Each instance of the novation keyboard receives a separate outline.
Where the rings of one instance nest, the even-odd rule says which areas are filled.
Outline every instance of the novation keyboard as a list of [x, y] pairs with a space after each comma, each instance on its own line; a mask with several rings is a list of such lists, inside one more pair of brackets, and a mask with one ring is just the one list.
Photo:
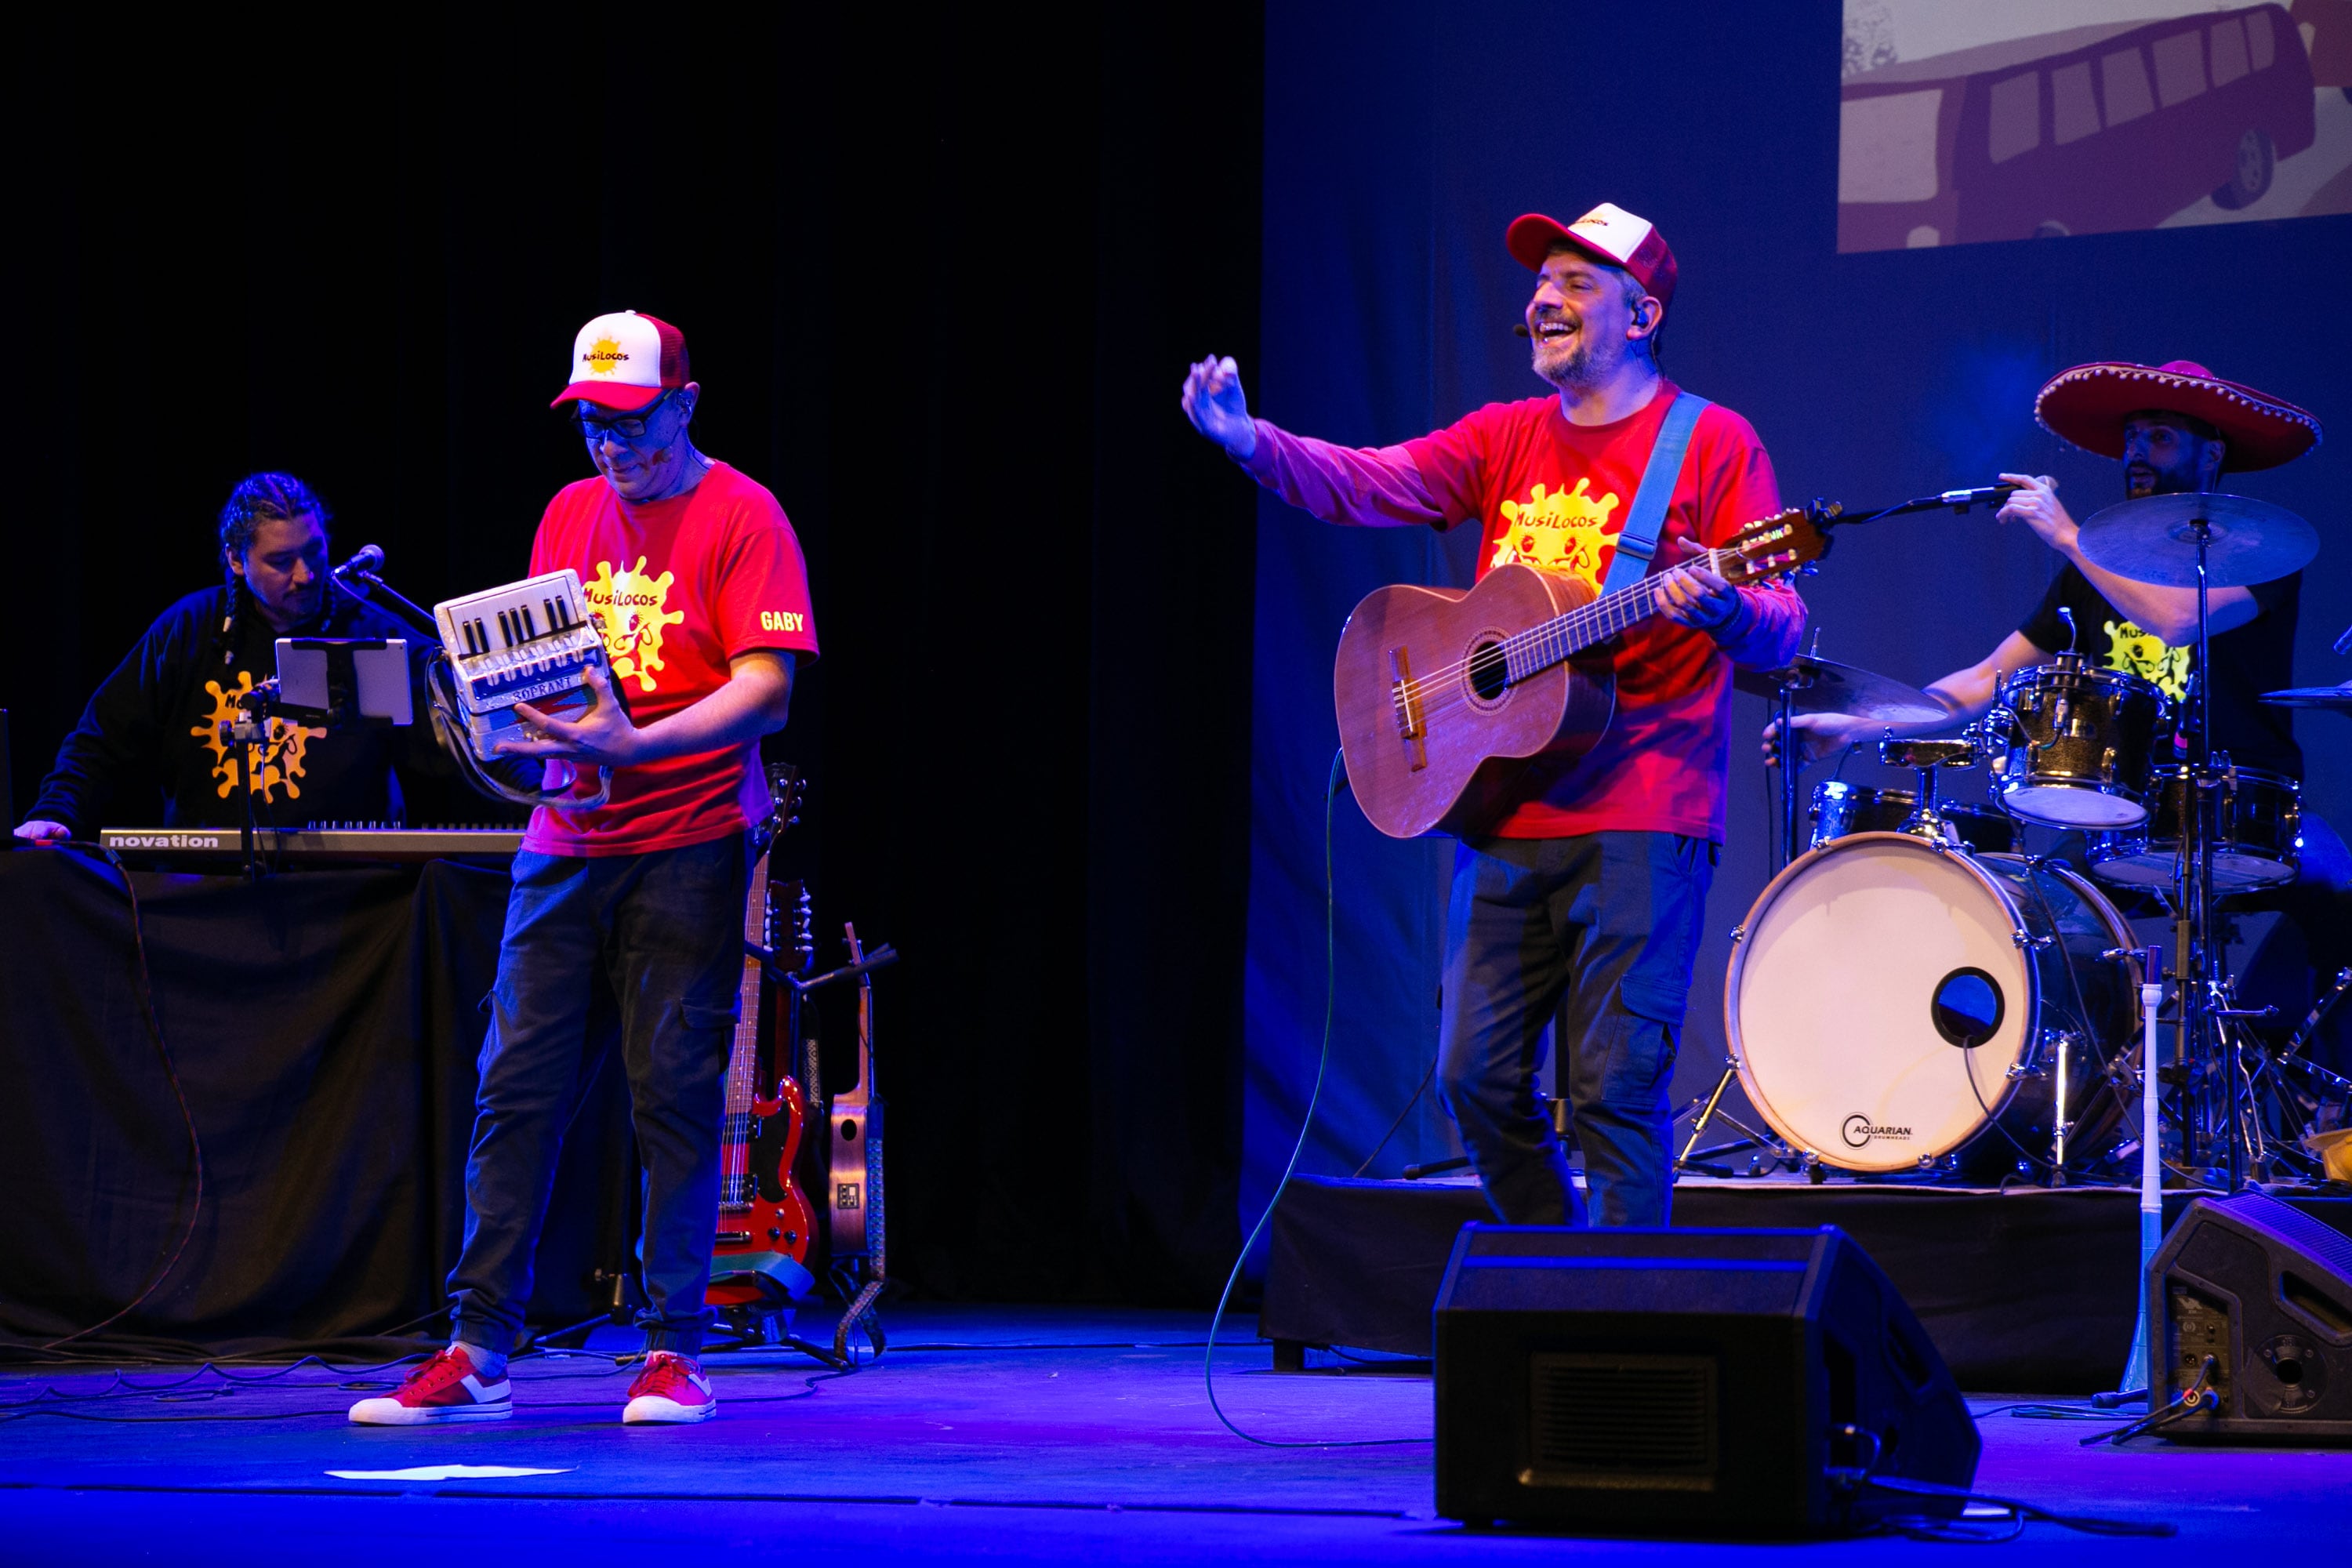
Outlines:
[[457, 694], [473, 752], [484, 761], [494, 760], [496, 741], [520, 721], [512, 710], [517, 702], [530, 702], [542, 711], [571, 719], [587, 709], [592, 699], [584, 685], [588, 668], [604, 663], [604, 640], [597, 620], [587, 608], [576, 572], [568, 568], [436, 605], [435, 616], [456, 678]]
[[[254, 835], [257, 855], [268, 865], [384, 863], [410, 863], [440, 858], [506, 863], [520, 847], [522, 833], [519, 827], [462, 826], [406, 828], [378, 824], [313, 824], [298, 829], [256, 828]], [[99, 841], [120, 855], [149, 861], [177, 862], [240, 860], [244, 853], [241, 830], [235, 828], [101, 828]]]

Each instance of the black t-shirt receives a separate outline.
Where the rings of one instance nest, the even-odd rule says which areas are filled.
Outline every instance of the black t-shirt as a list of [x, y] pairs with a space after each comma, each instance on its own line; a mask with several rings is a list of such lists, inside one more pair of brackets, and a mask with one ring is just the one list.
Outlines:
[[[2214, 749], [2241, 765], [2302, 779], [2304, 760], [2291, 731], [2290, 710], [2260, 703], [2261, 693], [2290, 687], [2301, 583], [2299, 573], [2251, 588], [2257, 612], [2252, 621], [2211, 637], [2213, 673], [2210, 693]], [[2174, 703], [2175, 748], [2154, 747], [2158, 765], [2190, 755], [2188, 732], [2194, 717], [2185, 700], [2196, 660], [2196, 647], [2169, 647], [2110, 605], [2078, 568], [2070, 563], [2062, 571], [2035, 611], [2018, 627], [2020, 633], [2044, 651], [2055, 654], [2069, 647], [2068, 632], [2057, 611], [2062, 605], [2072, 610], [2080, 634], [2079, 649], [2094, 667], [2136, 675], [2159, 687]]]

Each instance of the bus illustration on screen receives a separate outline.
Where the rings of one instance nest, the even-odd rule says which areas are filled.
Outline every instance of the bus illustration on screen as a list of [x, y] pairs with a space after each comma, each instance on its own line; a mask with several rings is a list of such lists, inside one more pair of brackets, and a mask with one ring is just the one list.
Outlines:
[[2227, 213], [2249, 207], [2269, 193], [2279, 163], [2315, 144], [2315, 76], [2303, 33], [2283, 5], [2268, 4], [2162, 20], [2101, 23], [1881, 66], [1846, 78], [1842, 87], [1837, 248], [1843, 253], [2156, 227], [2202, 200]]

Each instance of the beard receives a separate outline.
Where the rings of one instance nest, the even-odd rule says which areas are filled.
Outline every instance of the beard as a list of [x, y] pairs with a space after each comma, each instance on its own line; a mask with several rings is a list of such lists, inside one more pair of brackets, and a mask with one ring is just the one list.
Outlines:
[[1531, 367], [1539, 377], [1560, 391], [1581, 390], [1600, 383], [1606, 368], [1597, 363], [1594, 341], [1580, 328], [1561, 343], [1537, 339], [1531, 352]]
[[2174, 493], [2192, 493], [2201, 489], [2197, 464], [2191, 461], [2161, 469], [2145, 463], [2127, 464], [2125, 474], [2127, 499], [2139, 499], [2149, 496]]

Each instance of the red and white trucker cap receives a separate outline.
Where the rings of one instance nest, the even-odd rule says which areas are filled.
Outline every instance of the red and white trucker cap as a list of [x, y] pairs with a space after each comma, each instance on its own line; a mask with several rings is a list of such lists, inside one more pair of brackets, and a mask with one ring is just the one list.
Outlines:
[[667, 390], [686, 386], [692, 377], [683, 335], [677, 329], [656, 318], [631, 310], [600, 315], [583, 326], [574, 341], [571, 384], [550, 404], [554, 407], [575, 399], [625, 412], [643, 408]]
[[1599, 259], [1629, 272], [1648, 294], [1665, 303], [1670, 302], [1677, 279], [1677, 266], [1672, 252], [1653, 224], [1605, 201], [1567, 226], [1541, 214], [1527, 214], [1513, 221], [1507, 231], [1506, 245], [1510, 254], [1531, 270], [1540, 270], [1553, 246], [1562, 243], [1574, 245]]

